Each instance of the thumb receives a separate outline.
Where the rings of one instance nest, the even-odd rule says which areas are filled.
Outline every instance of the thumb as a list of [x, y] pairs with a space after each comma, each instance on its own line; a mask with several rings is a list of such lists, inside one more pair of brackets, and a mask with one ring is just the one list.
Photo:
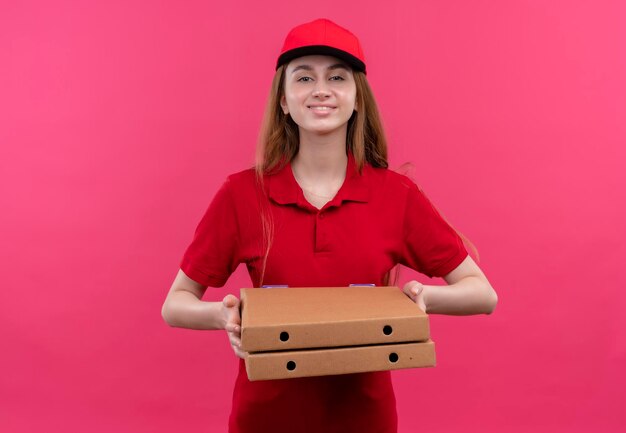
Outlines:
[[228, 308], [238, 307], [239, 305], [239, 299], [233, 295], [231, 294], [227, 294], [223, 299], [223, 305]]
[[415, 301], [417, 297], [421, 292], [423, 289], [423, 285], [417, 281], [413, 280], [406, 283], [403, 288], [403, 292], [414, 301]]
[[414, 294], [414, 290], [413, 289], [420, 283], [416, 282], [418, 281], [412, 280], [408, 282], [403, 286], [403, 292], [409, 296], [411, 296]]
[[[226, 326], [228, 331], [236, 331], [236, 326], [234, 325], [239, 325], [241, 322], [239, 310], [239, 306], [240, 302], [238, 298], [231, 294], [228, 295], [223, 298], [223, 303], [225, 310], [225, 317], [227, 324]], [[228, 327], [233, 325], [232, 330]]]

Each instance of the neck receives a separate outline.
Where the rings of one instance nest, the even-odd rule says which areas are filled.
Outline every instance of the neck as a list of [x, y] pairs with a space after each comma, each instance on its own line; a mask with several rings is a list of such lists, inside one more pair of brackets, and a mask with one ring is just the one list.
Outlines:
[[323, 135], [316, 135], [300, 131], [300, 141], [298, 154], [294, 158], [292, 162], [292, 169], [297, 176], [301, 179], [309, 179], [313, 182], [322, 181], [329, 181], [340, 178], [343, 180], [345, 176], [347, 163], [346, 146], [346, 135], [347, 125], [344, 128], [331, 134]]

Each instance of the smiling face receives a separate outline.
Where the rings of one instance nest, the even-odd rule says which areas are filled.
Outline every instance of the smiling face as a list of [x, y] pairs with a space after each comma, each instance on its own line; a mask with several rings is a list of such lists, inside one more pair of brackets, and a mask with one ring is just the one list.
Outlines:
[[355, 109], [356, 87], [352, 70], [348, 65], [335, 57], [319, 55], [311, 55], [295, 59], [288, 64], [286, 71], [284, 87], [284, 95], [281, 99], [281, 107], [284, 113], [289, 115], [298, 126], [301, 133], [327, 134], [337, 132], [347, 131], [347, 123]]

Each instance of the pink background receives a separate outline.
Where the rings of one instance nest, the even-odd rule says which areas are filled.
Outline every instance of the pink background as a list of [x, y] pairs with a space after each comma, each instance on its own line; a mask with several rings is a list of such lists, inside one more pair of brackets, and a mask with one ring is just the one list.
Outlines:
[[[237, 362], [223, 333], [169, 329], [159, 311], [198, 220], [226, 175], [252, 165], [255, 140], [276, 57], [288, 28], [323, 15], [355, 31], [365, 47], [371, 85], [377, 95], [390, 139], [392, 167], [413, 161], [415, 179], [452, 223], [479, 247], [482, 267], [499, 293], [499, 306], [492, 316], [458, 317], [432, 316], [431, 325], [438, 352], [437, 368], [394, 372], [401, 432], [622, 432], [626, 428], [625, 399], [625, 230], [626, 8], [622, 1], [319, 1], [312, 3], [291, 2], [17, 1], [0, 5], [0, 270], [2, 274], [0, 297], [0, 430], [4, 432], [225, 432]], [[242, 267], [223, 289], [209, 289], [206, 299], [216, 300], [250, 283]], [[415, 274], [404, 270], [402, 283]]]

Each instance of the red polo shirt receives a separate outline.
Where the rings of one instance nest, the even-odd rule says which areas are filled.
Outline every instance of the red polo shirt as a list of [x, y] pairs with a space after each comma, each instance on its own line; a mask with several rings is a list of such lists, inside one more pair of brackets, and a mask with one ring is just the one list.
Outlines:
[[[467, 253], [459, 236], [443, 219], [411, 180], [390, 170], [364, 166], [361, 175], [357, 172], [353, 156], [349, 155], [345, 182], [335, 197], [320, 210], [308, 203], [294, 177], [289, 164], [275, 174], [266, 176], [263, 187], [257, 183], [254, 171], [250, 169], [230, 176], [216, 195], [198, 226], [193, 240], [182, 259], [181, 268], [189, 277], [203, 285], [221, 287], [240, 263], [246, 264], [254, 286], [259, 286], [264, 249], [261, 209], [270, 214], [273, 225], [272, 247], [268, 257], [263, 284], [299, 287], [334, 286], [369, 283], [382, 285], [386, 273], [399, 263], [430, 276], [443, 276], [455, 269], [466, 257]], [[395, 400], [389, 372], [382, 372], [284, 380], [248, 382], [242, 360], [233, 396], [230, 432], [360, 432], [396, 432]]]

